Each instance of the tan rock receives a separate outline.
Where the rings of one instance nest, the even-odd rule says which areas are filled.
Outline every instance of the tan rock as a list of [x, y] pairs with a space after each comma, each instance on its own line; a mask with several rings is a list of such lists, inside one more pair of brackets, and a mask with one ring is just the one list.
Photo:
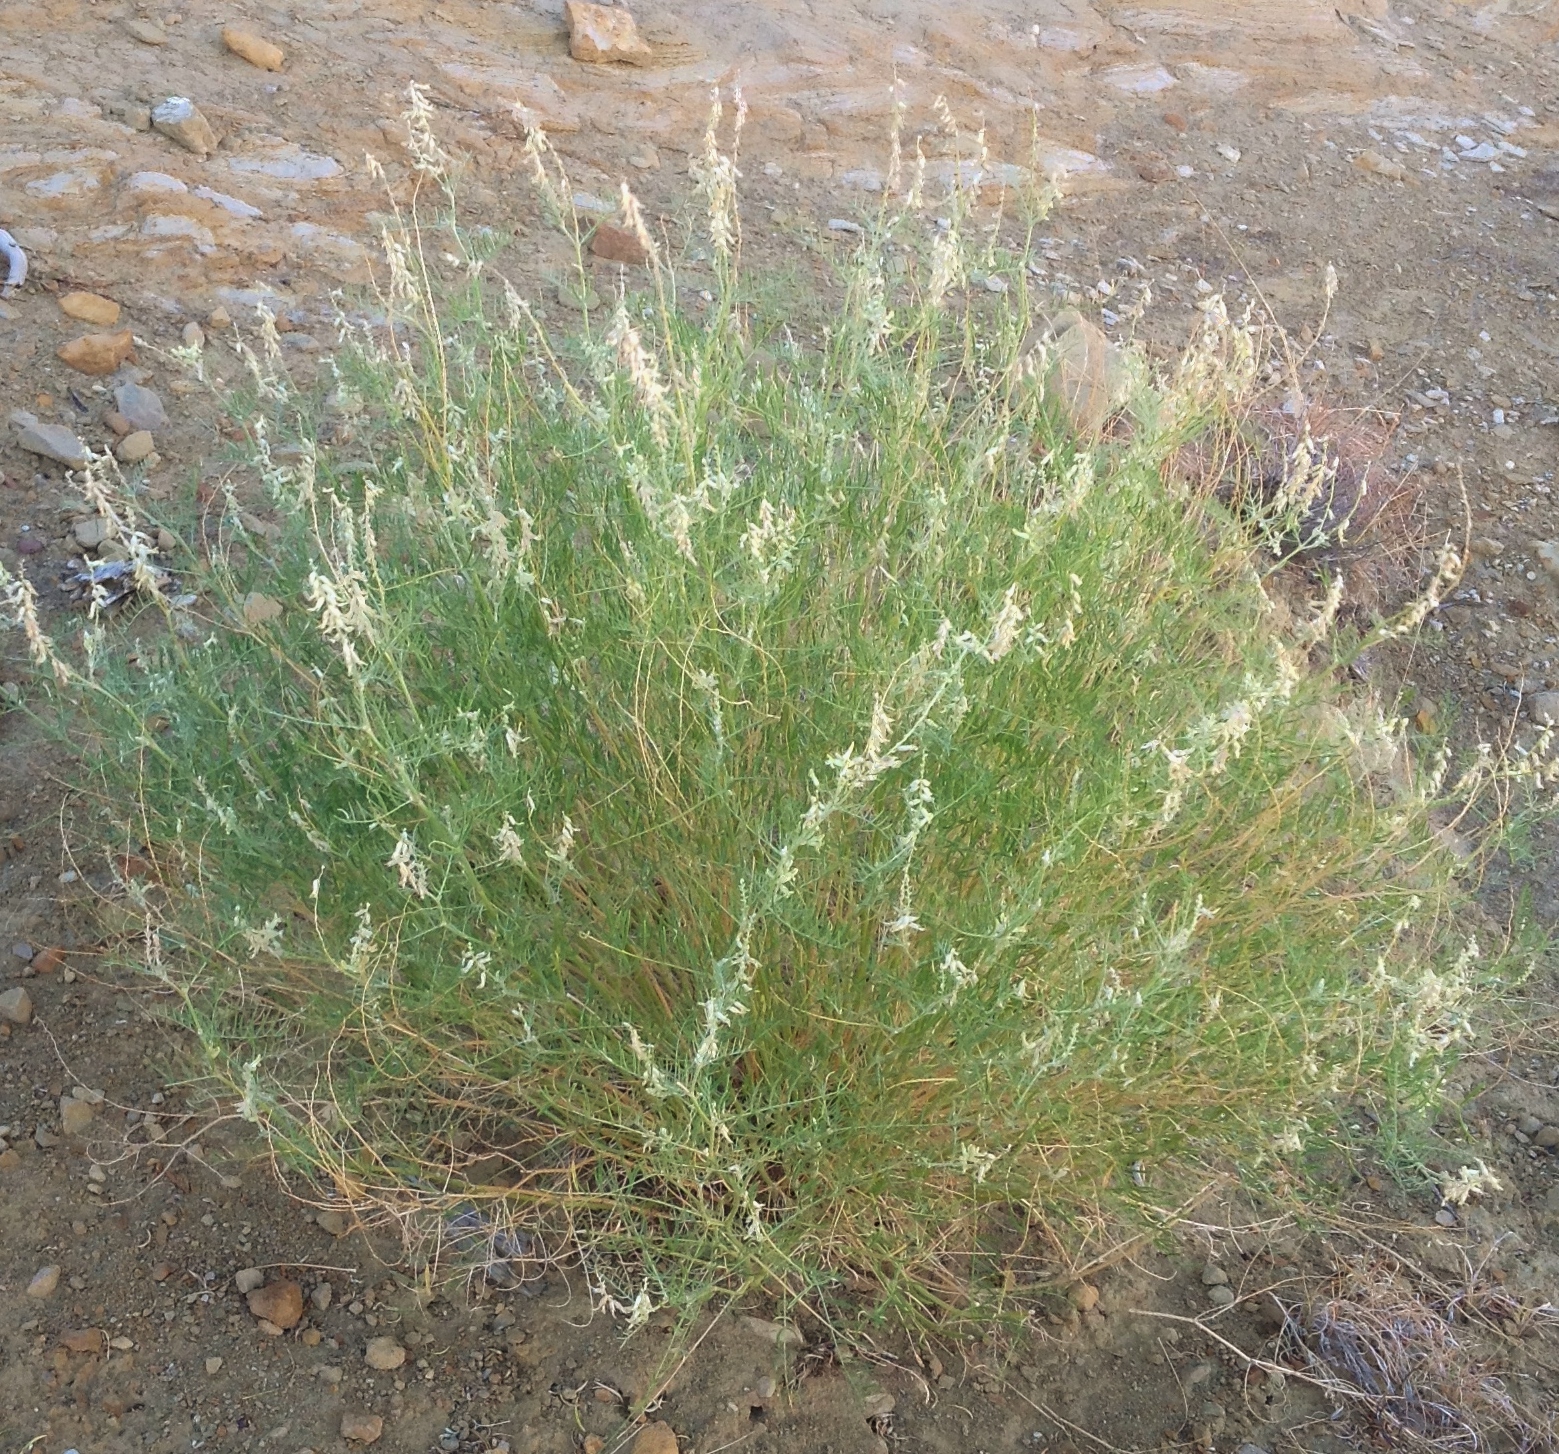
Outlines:
[[570, 53], [574, 59], [589, 63], [607, 63], [618, 62], [641, 66], [651, 64], [654, 58], [653, 49], [639, 36], [633, 16], [626, 9], [589, 3], [585, 0], [566, 0], [565, 13], [570, 35]]
[[0, 1020], [22, 1025], [30, 1023], [33, 1013], [33, 1004], [25, 988], [17, 987], [0, 993]]
[[664, 1421], [657, 1421], [647, 1425], [641, 1429], [632, 1446], [632, 1454], [679, 1454], [678, 1445], [675, 1433], [670, 1425]]
[[250, 625], [258, 625], [277, 620], [283, 615], [283, 604], [273, 597], [257, 592], [251, 592], [243, 598], [242, 611], [245, 622]]
[[284, 1331], [296, 1326], [303, 1314], [303, 1295], [299, 1285], [289, 1280], [280, 1280], [251, 1291], [247, 1296], [248, 1309], [256, 1319], [268, 1322]]
[[61, 310], [68, 316], [79, 321], [103, 328], [110, 328], [119, 321], [121, 309], [117, 302], [93, 293], [79, 290], [64, 294], [58, 299]]
[[56, 354], [68, 367], [85, 374], [97, 376], [111, 374], [134, 355], [134, 340], [130, 329], [125, 329], [112, 333], [103, 332], [84, 335], [61, 346]]
[[124, 437], [117, 445], [114, 452], [117, 459], [123, 464], [133, 464], [143, 462], [155, 452], [154, 436], [147, 430], [138, 430]]
[[781, 1324], [752, 1315], [744, 1315], [740, 1321], [747, 1330], [762, 1339], [782, 1348], [794, 1346], [799, 1347], [804, 1345], [804, 1337], [800, 1331], [791, 1325]]
[[170, 97], [153, 109], [151, 115], [153, 129], [198, 155], [204, 156], [216, 149], [216, 137], [207, 120], [187, 97]]
[[133, 432], [135, 428], [128, 419], [118, 410], [113, 410], [104, 416], [104, 425], [117, 436], [121, 438]]
[[22, 1165], [21, 1157], [14, 1148], [8, 1148], [0, 1153], [0, 1171], [7, 1172], [18, 1170]]
[[1098, 1288], [1089, 1283], [1080, 1281], [1071, 1285], [1067, 1290], [1067, 1298], [1073, 1307], [1082, 1312], [1092, 1311], [1097, 1307], [1100, 1297]]
[[78, 520], [72, 525], [72, 533], [77, 545], [84, 550], [94, 550], [116, 534], [112, 521], [108, 517], [101, 515], [91, 515]]
[[1353, 165], [1361, 170], [1395, 181], [1406, 181], [1408, 177], [1407, 169], [1397, 162], [1372, 149], [1367, 149], [1354, 159]]
[[166, 44], [168, 39], [166, 32], [154, 22], [143, 18], [133, 18], [125, 21], [125, 29], [133, 38], [145, 45], [159, 47]]
[[65, 1096], [60, 1099], [60, 1110], [62, 1131], [67, 1136], [74, 1137], [83, 1135], [89, 1127], [94, 1117], [94, 1110], [90, 1103], [71, 1096]]
[[367, 1346], [365, 1357], [369, 1367], [379, 1371], [390, 1371], [400, 1367], [405, 1363], [407, 1355], [406, 1350], [393, 1337], [381, 1336], [370, 1340]]
[[61, 1270], [56, 1264], [39, 1269], [28, 1284], [26, 1291], [28, 1297], [41, 1300], [52, 1295], [59, 1283]]
[[99, 1328], [89, 1328], [66, 1332], [60, 1339], [60, 1344], [70, 1352], [81, 1354], [101, 1354], [107, 1345], [106, 1334]]
[[258, 68], [270, 71], [282, 70], [285, 58], [282, 49], [246, 27], [235, 25], [227, 25], [222, 32], [223, 41], [228, 50]]
[[1119, 351], [1098, 326], [1073, 310], [1056, 317], [1047, 330], [1035, 329], [1025, 341], [1020, 354], [1020, 370], [1032, 378], [1042, 362], [1045, 368], [1043, 383], [1046, 395], [1058, 402], [1075, 432], [1086, 438], [1099, 436], [1112, 414], [1124, 404], [1130, 383]]
[[341, 1416], [340, 1432], [343, 1439], [357, 1443], [368, 1444], [376, 1441], [381, 1437], [383, 1430], [383, 1420], [381, 1416], [369, 1413], [348, 1411]]
[[1536, 553], [1540, 564], [1555, 583], [1559, 583], [1559, 541], [1545, 541], [1537, 542]]
[[591, 239], [591, 253], [608, 262], [639, 266], [647, 264], [649, 260], [649, 252], [635, 232], [607, 222], [598, 224]]
[[36, 974], [47, 974], [52, 973], [64, 963], [64, 951], [56, 946], [50, 946], [39, 952], [32, 961], [32, 968]]
[[276, 523], [264, 519], [242, 509], [239, 513], [240, 522], [244, 529], [267, 541], [279, 541], [283, 533], [282, 527]]

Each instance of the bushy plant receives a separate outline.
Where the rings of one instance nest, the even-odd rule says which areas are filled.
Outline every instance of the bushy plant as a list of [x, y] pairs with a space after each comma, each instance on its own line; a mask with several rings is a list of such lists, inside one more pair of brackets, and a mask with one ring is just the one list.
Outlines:
[[[1474, 947], [1456, 925], [1456, 888], [1427, 816], [1445, 769], [1416, 765], [1399, 724], [1341, 693], [1327, 651], [1336, 593], [1291, 612], [1265, 588], [1252, 529], [1169, 468], [1183, 442], [1249, 378], [1251, 336], [1210, 306], [1204, 337], [1171, 377], [1138, 376], [1127, 419], [1104, 440], [1076, 437], [1022, 353], [1030, 314], [1022, 276], [966, 305], [959, 229], [926, 229], [915, 211], [883, 219], [848, 265], [848, 300], [826, 337], [797, 341], [743, 306], [728, 161], [711, 148], [704, 169], [719, 290], [707, 308], [679, 308], [657, 252], [650, 291], [619, 297], [606, 327], [555, 345], [514, 290], [491, 288], [471, 233], [442, 227], [467, 282], [453, 291], [430, 276], [413, 222], [388, 235], [390, 324], [353, 334], [330, 407], [355, 420], [356, 442], [327, 452], [273, 359], [254, 357], [262, 470], [285, 524], [278, 544], [244, 535], [234, 508], [194, 606], [130, 670], [99, 656], [89, 673], [36, 637], [80, 710], [104, 803], [136, 805], [123, 830], [158, 866], [144, 902], [146, 968], [172, 986], [212, 1076], [287, 1162], [324, 1175], [343, 1196], [396, 1209], [474, 1204], [584, 1257], [603, 1296], [638, 1306], [741, 1286], [803, 1299], [845, 1280], [926, 1312], [966, 1304], [986, 1218], [1156, 1207], [1186, 1168], [1281, 1151], [1344, 1096], [1421, 1094], [1459, 1034]], [[625, 224], [657, 251], [625, 193]], [[291, 459], [264, 442], [300, 429]]]

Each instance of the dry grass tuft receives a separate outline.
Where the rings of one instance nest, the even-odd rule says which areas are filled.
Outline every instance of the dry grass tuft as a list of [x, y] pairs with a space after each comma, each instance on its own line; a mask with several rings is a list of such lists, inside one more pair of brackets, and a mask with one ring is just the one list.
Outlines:
[[1502, 1371], [1497, 1345], [1511, 1332], [1556, 1320], [1554, 1309], [1525, 1307], [1473, 1268], [1461, 1288], [1444, 1288], [1383, 1250], [1339, 1260], [1330, 1290], [1308, 1308], [1304, 1327], [1313, 1370], [1331, 1375], [1333, 1392], [1341, 1394], [1369, 1434], [1391, 1444], [1445, 1451], [1474, 1451], [1489, 1447], [1533, 1451], [1554, 1449], [1559, 1426], [1553, 1390], [1522, 1379], [1523, 1388]]

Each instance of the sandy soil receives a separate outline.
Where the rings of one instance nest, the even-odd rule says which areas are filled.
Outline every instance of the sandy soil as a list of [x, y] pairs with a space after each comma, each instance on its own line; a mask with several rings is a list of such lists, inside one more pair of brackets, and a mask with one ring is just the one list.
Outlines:
[[[878, 205], [897, 77], [911, 132], [933, 129], [940, 95], [1000, 163], [1062, 174], [1065, 194], [1031, 261], [1039, 291], [1109, 322], [1147, 281], [1155, 294], [1141, 336], [1166, 353], [1188, 337], [1210, 292], [1266, 310], [1298, 339], [1311, 389], [1388, 440], [1382, 479], [1421, 488], [1427, 534], [1471, 525], [1472, 563], [1461, 589], [1407, 653], [1366, 665], [1379, 687], [1468, 740], [1530, 740], [1533, 694], [1558, 687], [1559, 533], [1552, 497], [1559, 286], [1559, 15], [1546, 4], [1295, 0], [979, 3], [890, 0], [643, 5], [635, 13], [655, 55], [644, 68], [573, 62], [559, 3], [116, 4], [0, 3], [0, 221], [30, 253], [31, 281], [0, 307], [0, 403], [102, 448], [125, 431], [124, 383], [156, 390], [165, 413], [141, 476], [150, 507], [187, 512], [227, 465], [236, 422], [169, 357], [192, 323], [205, 329], [210, 377], [239, 377], [215, 312], [243, 322], [262, 299], [280, 313], [288, 357], [307, 378], [332, 347], [331, 291], [367, 282], [385, 187], [363, 160], [371, 152], [404, 188], [404, 87], [427, 86], [470, 213], [514, 235], [499, 264], [561, 324], [564, 252], [541, 224], [523, 173], [516, 109], [547, 126], [582, 192], [610, 198], [623, 177], [674, 227], [713, 86], [740, 83], [750, 108], [743, 165], [749, 254], [803, 296], [828, 297], [828, 257], [849, 235], [827, 227]], [[1123, 1249], [1086, 1278], [1099, 1293], [1041, 1305], [1027, 1338], [935, 1347], [885, 1333], [878, 1357], [781, 1348], [737, 1308], [679, 1338], [666, 1315], [625, 1345], [576, 1270], [521, 1262], [492, 1282], [479, 1246], [451, 1249], [473, 1272], [451, 1284], [420, 1277], [394, 1242], [360, 1233], [284, 1190], [236, 1132], [168, 1083], [179, 1061], [145, 986], [104, 969], [101, 922], [85, 908], [105, 866], [67, 856], [60, 826], [73, 820], [69, 762], [13, 710], [0, 717], [0, 990], [25, 989], [32, 1018], [0, 1029], [0, 1447], [98, 1451], [343, 1449], [342, 1415], [379, 1415], [378, 1447], [411, 1451], [662, 1449], [624, 1415], [647, 1399], [688, 1450], [941, 1451], [1184, 1447], [1330, 1449], [1360, 1429], [1307, 1382], [1270, 1302], [1310, 1307], [1350, 1259], [1483, 1309], [1466, 1335], [1522, 1398], [1559, 1385], [1544, 1303], [1559, 1303], [1559, 1187], [1539, 1127], [1559, 1122], [1550, 1020], [1474, 1063], [1465, 1121], [1446, 1113], [1443, 1164], [1485, 1155], [1509, 1191], [1443, 1224], [1432, 1197], [1400, 1190], [1361, 1142], [1336, 1154], [1341, 1220], [1323, 1232], [1296, 1226], [1280, 1206], [1215, 1196], [1159, 1247]], [[0, 562], [28, 571], [60, 630], [78, 609], [58, 585], [84, 550], [64, 468], [23, 450], [9, 425], [0, 439]], [[67, 316], [61, 299], [78, 290], [115, 300], [137, 356], [100, 377], [68, 368], [55, 350], [96, 326]], [[1539, 834], [1526, 855], [1496, 865], [1483, 899], [1497, 922], [1522, 890], [1550, 923], [1559, 909], [1553, 842]], [[264, 1332], [234, 1280], [249, 1268], [300, 1288], [304, 1315], [280, 1334]], [[193, 99], [214, 133], [204, 156], [151, 129], [150, 109], [175, 94]], [[261, 70], [225, 50], [220, 31], [237, 20], [285, 49], [281, 71]], [[26, 666], [14, 641], [0, 658], [8, 702], [26, 696]], [[1019, 1281], [1068, 1280], [1054, 1249], [1039, 1250]], [[373, 1369], [365, 1352], [381, 1336], [406, 1351], [400, 1367]], [[1294, 1369], [1285, 1382], [1253, 1369], [1219, 1339]], [[1331, 263], [1341, 287], [1323, 326], [1323, 274]], [[695, 292], [703, 264], [691, 250], [680, 264]], [[53, 1267], [53, 1291], [29, 1296], [35, 1273]]]

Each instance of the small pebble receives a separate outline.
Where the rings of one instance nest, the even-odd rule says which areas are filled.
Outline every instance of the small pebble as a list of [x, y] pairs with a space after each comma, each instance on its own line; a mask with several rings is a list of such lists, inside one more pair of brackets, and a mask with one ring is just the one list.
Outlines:
[[219, 1372], [223, 1365], [224, 1359], [220, 1356], [213, 1356], [205, 1359], [205, 1370], [208, 1375], [214, 1375]]
[[44, 1267], [37, 1271], [30, 1281], [26, 1290], [27, 1296], [40, 1300], [51, 1296], [59, 1284], [61, 1273], [61, 1268], [57, 1264]]
[[26, 990], [20, 986], [0, 993], [0, 1020], [22, 1025], [30, 1023], [33, 1012], [33, 1004]]
[[633, 1454], [679, 1454], [679, 1448], [675, 1433], [671, 1426], [663, 1421], [656, 1421], [645, 1426], [640, 1430], [631, 1448]]
[[69, 341], [56, 349], [56, 355], [69, 367], [86, 375], [101, 376], [113, 373], [135, 353], [132, 332], [127, 328], [116, 332], [95, 332]]
[[1214, 1285], [1207, 1290], [1207, 1296], [1209, 1303], [1216, 1307], [1225, 1307], [1230, 1306], [1236, 1301], [1236, 1297], [1232, 1289], [1226, 1285]]
[[1209, 1382], [1217, 1372], [1217, 1365], [1211, 1362], [1203, 1361], [1192, 1366], [1186, 1373], [1184, 1377], [1184, 1383], [1187, 1388], [1197, 1387], [1204, 1383]]
[[294, 1282], [285, 1279], [248, 1291], [247, 1304], [252, 1315], [262, 1324], [269, 1323], [282, 1332], [299, 1324], [303, 1313], [303, 1300], [301, 1288]]
[[155, 390], [133, 383], [125, 383], [116, 388], [115, 397], [119, 412], [132, 431], [155, 431], [166, 427], [170, 421], [161, 399]]
[[61, 310], [68, 316], [78, 321], [100, 327], [111, 327], [118, 323], [121, 310], [117, 302], [93, 293], [78, 290], [61, 295], [58, 300]]
[[1098, 1288], [1088, 1282], [1076, 1282], [1067, 1289], [1067, 1300], [1080, 1312], [1091, 1311], [1097, 1307], [1100, 1296]]
[[381, 1336], [370, 1340], [367, 1346], [365, 1357], [369, 1366], [378, 1371], [390, 1371], [402, 1366], [406, 1360], [406, 1351], [393, 1337]]
[[148, 430], [137, 430], [120, 440], [114, 451], [116, 459], [122, 464], [135, 464], [148, 460], [155, 452], [155, 438]]
[[152, 109], [151, 116], [153, 128], [188, 150], [202, 156], [209, 154], [216, 146], [216, 137], [207, 120], [187, 97], [170, 97]]
[[283, 68], [285, 58], [282, 49], [246, 27], [239, 25], [228, 25], [222, 32], [223, 41], [228, 50], [260, 69], [275, 72]]
[[383, 1430], [383, 1419], [379, 1415], [360, 1412], [347, 1412], [342, 1415], [340, 1429], [342, 1439], [358, 1443], [373, 1443], [381, 1437]]
[[165, 31], [154, 22], [141, 18], [133, 18], [125, 21], [125, 29], [134, 39], [148, 46], [159, 47], [166, 44], [168, 38]]
[[94, 1110], [89, 1102], [70, 1096], [60, 1098], [61, 1127], [64, 1135], [74, 1137], [84, 1135], [94, 1118]]

